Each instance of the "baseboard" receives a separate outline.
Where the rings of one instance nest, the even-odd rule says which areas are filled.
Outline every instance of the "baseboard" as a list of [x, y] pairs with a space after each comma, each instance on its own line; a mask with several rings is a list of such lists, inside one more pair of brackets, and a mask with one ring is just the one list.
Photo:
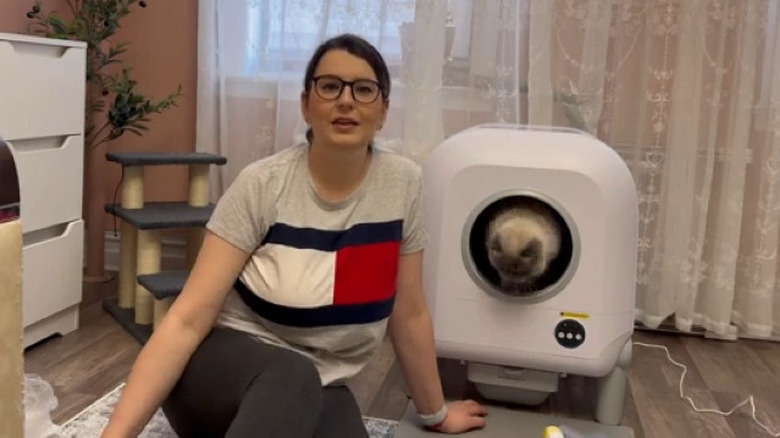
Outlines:
[[677, 328], [673, 322], [665, 322], [655, 328], [647, 326], [636, 320], [633, 328], [638, 331], [672, 334], [683, 336], [701, 337], [707, 339], [733, 342], [741, 340], [747, 340], [767, 342], [780, 343], [780, 335], [774, 334], [769, 337], [757, 337], [748, 335], [744, 333], [735, 333], [725, 337], [714, 333], [699, 326], [695, 326], [689, 331], [683, 331]]
[[[161, 242], [161, 256], [162, 254], [161, 266], [161, 270], [182, 269], [185, 267], [185, 251], [186, 243], [184, 239], [178, 238], [164, 237]], [[105, 237], [105, 252], [104, 269], [107, 271], [113, 271], [115, 272], [119, 270], [120, 242], [120, 232], [115, 233], [112, 231], [107, 231]]]

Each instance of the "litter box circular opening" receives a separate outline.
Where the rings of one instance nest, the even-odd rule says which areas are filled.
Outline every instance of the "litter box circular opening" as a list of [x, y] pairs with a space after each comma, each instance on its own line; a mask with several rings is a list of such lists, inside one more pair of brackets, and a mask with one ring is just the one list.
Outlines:
[[[485, 199], [472, 210], [466, 221], [462, 236], [462, 255], [465, 268], [472, 280], [485, 292], [501, 298], [530, 302], [537, 302], [546, 300], [561, 292], [572, 278], [578, 264], [580, 240], [576, 225], [563, 207], [553, 199], [540, 193], [528, 190], [506, 190]], [[543, 215], [559, 234], [559, 247], [554, 257], [544, 262], [547, 267], [542, 273], [527, 280], [511, 284], [503, 281], [499, 272], [491, 262], [489, 252], [497, 249], [491, 245], [501, 245], [495, 239], [491, 239], [489, 228], [496, 215], [513, 208], [529, 208]]]

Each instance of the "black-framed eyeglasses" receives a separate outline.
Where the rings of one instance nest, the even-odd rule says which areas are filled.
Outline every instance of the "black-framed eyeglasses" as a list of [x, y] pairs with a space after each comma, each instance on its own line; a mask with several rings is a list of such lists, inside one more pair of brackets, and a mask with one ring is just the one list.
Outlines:
[[349, 85], [352, 97], [355, 101], [366, 104], [372, 103], [379, 97], [382, 88], [378, 82], [368, 79], [361, 79], [354, 81], [345, 81], [336, 76], [328, 75], [313, 77], [313, 87], [317, 95], [324, 100], [335, 100], [340, 98], [345, 86]]

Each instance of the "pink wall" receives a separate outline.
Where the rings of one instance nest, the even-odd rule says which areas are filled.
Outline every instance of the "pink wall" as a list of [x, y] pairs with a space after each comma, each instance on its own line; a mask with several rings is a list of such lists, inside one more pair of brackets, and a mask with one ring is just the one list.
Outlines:
[[[26, 27], [30, 20], [26, 17], [26, 13], [30, 10], [34, 2], [31, 0], [5, 0], [0, 5], [0, 32], [7, 33], [26, 33]], [[42, 5], [45, 10], [54, 10], [61, 11], [65, 10], [67, 4], [65, 0], [42, 0]]]

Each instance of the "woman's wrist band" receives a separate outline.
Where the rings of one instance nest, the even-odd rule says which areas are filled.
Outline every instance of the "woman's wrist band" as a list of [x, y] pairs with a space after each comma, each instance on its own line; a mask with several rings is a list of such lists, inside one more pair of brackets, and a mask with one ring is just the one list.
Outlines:
[[439, 411], [433, 414], [417, 414], [422, 424], [427, 427], [431, 427], [436, 426], [442, 423], [446, 417], [448, 413], [446, 402]]

